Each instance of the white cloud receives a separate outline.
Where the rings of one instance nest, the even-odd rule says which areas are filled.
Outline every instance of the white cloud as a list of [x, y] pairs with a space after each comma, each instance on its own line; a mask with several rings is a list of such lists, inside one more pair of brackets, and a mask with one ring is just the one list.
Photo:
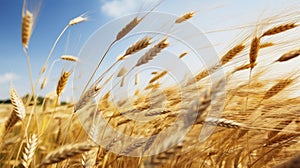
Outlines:
[[16, 74], [12, 73], [6, 73], [2, 75], [0, 75], [0, 84], [2, 83], [6, 83], [17, 79], [20, 77]]
[[105, 1], [101, 7], [101, 11], [107, 15], [114, 18], [122, 16], [135, 12], [139, 12], [140, 8], [149, 5], [149, 3], [153, 3], [156, 1], [152, 0], [151, 2], [144, 0], [112, 0], [110, 1]]

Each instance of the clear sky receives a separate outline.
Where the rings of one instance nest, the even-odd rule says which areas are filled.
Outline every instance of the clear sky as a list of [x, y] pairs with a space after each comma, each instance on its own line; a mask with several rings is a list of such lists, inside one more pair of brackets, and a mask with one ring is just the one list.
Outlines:
[[[87, 12], [89, 18], [88, 22], [80, 24], [70, 28], [64, 35], [58, 44], [50, 63], [57, 58], [64, 54], [78, 55], [82, 46], [91, 34], [101, 26], [113, 19], [135, 12], [142, 11], [146, 1], [149, 3], [150, 0], [43, 0], [29, 46], [29, 53], [31, 57], [34, 79], [36, 80], [40, 69], [44, 62], [54, 41], [69, 20], [83, 13]], [[261, 15], [276, 10], [282, 10], [295, 5], [299, 6], [299, 0], [202, 0], [166, 0], [155, 10], [180, 15], [191, 10], [200, 11], [191, 21], [200, 29], [206, 32], [241, 26], [248, 24], [255, 23]], [[25, 56], [22, 49], [21, 40], [21, 24], [22, 0], [0, 0], [0, 13], [2, 17], [1, 21], [0, 42], [0, 99], [4, 99], [9, 97], [9, 89], [11, 80], [21, 96], [31, 91], [30, 88], [29, 78]], [[239, 33], [235, 31], [225, 32], [221, 32], [211, 33], [207, 35], [210, 41], [214, 44], [222, 44], [216, 48], [218, 52], [222, 52], [222, 45], [230, 44]], [[60, 73], [61, 68], [54, 67], [53, 73]], [[51, 86], [42, 93], [43, 94], [55, 88], [55, 86]], [[40, 0], [27, 0], [33, 4]], [[57, 78], [53, 77], [49, 80], [57, 82]]]

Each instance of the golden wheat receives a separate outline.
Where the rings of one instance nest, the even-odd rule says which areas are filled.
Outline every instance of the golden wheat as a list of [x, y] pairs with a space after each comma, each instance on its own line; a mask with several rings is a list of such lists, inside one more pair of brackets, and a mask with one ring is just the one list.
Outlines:
[[188, 20], [194, 16], [195, 12], [191, 11], [192, 12], [189, 12], [183, 15], [176, 19], [175, 23], [181, 23]]
[[164, 49], [169, 46], [169, 43], [167, 42], [167, 38], [164, 39], [150, 49], [137, 61], [136, 66], [140, 66], [147, 63], [155, 57], [159, 53]]
[[30, 11], [26, 11], [26, 12], [22, 19], [22, 43], [24, 47], [24, 48], [28, 48], [29, 41], [31, 37], [33, 26], [33, 15]]
[[261, 37], [273, 35], [281, 33], [294, 28], [298, 26], [296, 23], [289, 23], [287, 24], [286, 24], [278, 26], [275, 27], [270, 29], [263, 33], [263, 35]]
[[62, 93], [62, 92], [64, 89], [71, 74], [72, 73], [68, 72], [64, 71], [58, 82], [56, 89], [56, 93], [59, 97]]
[[28, 168], [29, 167], [35, 153], [35, 151], [37, 147], [38, 143], [38, 139], [36, 135], [34, 133], [29, 139], [27, 143], [25, 145], [23, 153], [22, 164], [25, 168]]
[[45, 166], [43, 165], [48, 165], [60, 162], [65, 160], [71, 157], [81, 154], [90, 150], [93, 148], [94, 148], [94, 146], [86, 143], [87, 142], [80, 142], [82, 143], [71, 144], [63, 146], [47, 154], [39, 166], [40, 167]]
[[63, 55], [62, 54], [61, 59], [64, 60], [75, 62], [78, 62], [79, 59], [77, 57], [70, 55]]
[[283, 62], [288, 61], [294, 58], [295, 58], [300, 55], [300, 49], [296, 49], [298, 50], [293, 50], [288, 52], [284, 54], [278, 59], [275, 61], [279, 62]]
[[250, 68], [253, 69], [255, 66], [256, 61], [258, 56], [258, 54], [260, 47], [260, 38], [256, 37], [254, 38], [253, 39], [251, 43], [249, 57], [250, 64]]
[[245, 45], [243, 44], [239, 44], [237, 45], [227, 52], [221, 59], [221, 64], [224, 65], [230, 61], [231, 60], [242, 51], [245, 47]]

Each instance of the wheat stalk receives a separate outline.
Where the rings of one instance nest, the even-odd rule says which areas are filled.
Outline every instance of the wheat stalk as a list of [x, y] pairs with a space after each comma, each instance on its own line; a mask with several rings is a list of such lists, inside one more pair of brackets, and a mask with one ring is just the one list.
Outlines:
[[38, 139], [36, 135], [34, 133], [25, 145], [23, 153], [23, 157], [21, 162], [24, 167], [27, 168], [29, 167], [32, 160], [38, 143]]
[[169, 43], [167, 42], [167, 38], [164, 39], [150, 49], [137, 61], [136, 66], [140, 66], [147, 63], [155, 57], [159, 53], [165, 48], [169, 46]]
[[26, 12], [22, 19], [22, 44], [24, 48], [28, 48], [29, 41], [31, 37], [33, 26], [33, 16], [31, 12], [30, 11], [26, 11]]
[[261, 37], [273, 35], [281, 33], [294, 28], [298, 26], [296, 23], [289, 23], [287, 24], [286, 24], [278, 26], [275, 27], [270, 29], [263, 33], [263, 35]]
[[186, 21], [194, 16], [195, 12], [193, 11], [186, 13], [178, 18], [176, 19], [175, 23], [181, 23], [185, 21]]
[[62, 93], [62, 92], [64, 89], [67, 83], [68, 79], [71, 74], [71, 72], [68, 72], [64, 71], [58, 82], [56, 89], [56, 93], [59, 97]]
[[56, 163], [63, 161], [67, 159], [83, 153], [91, 150], [94, 146], [85, 142], [80, 142], [82, 143], [71, 144], [63, 146], [49, 153], [43, 160], [39, 166], [39, 167]]

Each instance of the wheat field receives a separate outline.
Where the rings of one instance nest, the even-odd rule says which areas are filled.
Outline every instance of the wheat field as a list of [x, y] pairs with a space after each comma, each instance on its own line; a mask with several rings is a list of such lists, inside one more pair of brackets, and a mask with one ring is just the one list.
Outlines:
[[[169, 17], [170, 22], [157, 26], [162, 31], [167, 30], [167, 34], [154, 34], [140, 35], [129, 44], [121, 43], [133, 32], [153, 18], [159, 16], [151, 11], [161, 4], [156, 2], [146, 13], [136, 14], [113, 35], [112, 40], [98, 56], [89, 73], [81, 72], [80, 66], [91, 66], [86, 64], [88, 58], [64, 54], [58, 59], [66, 63], [57, 78], [55, 90], [39, 100], [39, 91], [48, 87], [49, 61], [61, 37], [72, 27], [89, 21], [89, 16], [85, 14], [75, 17], [68, 22], [54, 43], [39, 72], [39, 76], [36, 80], [30, 75], [32, 91], [29, 97], [22, 99], [12, 82], [10, 92], [10, 104], [0, 104], [1, 126], [0, 167], [130, 167], [201, 167], [239, 168], [248, 167], [259, 168], [263, 167], [292, 168], [300, 167], [300, 95], [299, 54], [300, 20], [298, 8], [283, 12], [260, 19], [255, 25], [245, 26], [251, 30], [240, 27], [241, 35], [225, 47], [222, 53], [217, 54], [218, 59], [212, 65], [200, 66], [194, 74], [180, 77], [174, 84], [170, 78], [176, 71], [188, 72], [184, 68], [166, 65], [158, 61], [159, 70], [149, 72], [145, 75], [138, 69], [154, 64], [156, 60], [168, 55], [167, 51], [173, 51], [174, 56], [165, 63], [172, 64], [172, 60], [180, 62], [195, 56], [192, 50], [184, 50], [172, 37], [189, 30], [188, 22], [199, 14], [194, 11], [189, 11], [181, 16]], [[31, 73], [30, 52], [28, 51], [37, 13], [26, 9], [26, 0], [25, 0], [22, 15], [22, 45], [27, 60], [29, 72]], [[77, 83], [83, 83], [83, 87], [79, 89], [77, 99], [63, 104], [61, 99], [68, 84], [73, 82], [74, 88], [76, 87], [76, 75], [85, 77]], [[114, 57], [107, 69], [103, 69], [103, 62], [115, 49], [118, 44], [122, 44], [122, 54]], [[123, 96], [122, 89], [133, 93]], [[193, 37], [184, 35], [187, 41]], [[129, 82], [135, 89], [128, 88]], [[198, 47], [195, 52], [203, 50]]]

